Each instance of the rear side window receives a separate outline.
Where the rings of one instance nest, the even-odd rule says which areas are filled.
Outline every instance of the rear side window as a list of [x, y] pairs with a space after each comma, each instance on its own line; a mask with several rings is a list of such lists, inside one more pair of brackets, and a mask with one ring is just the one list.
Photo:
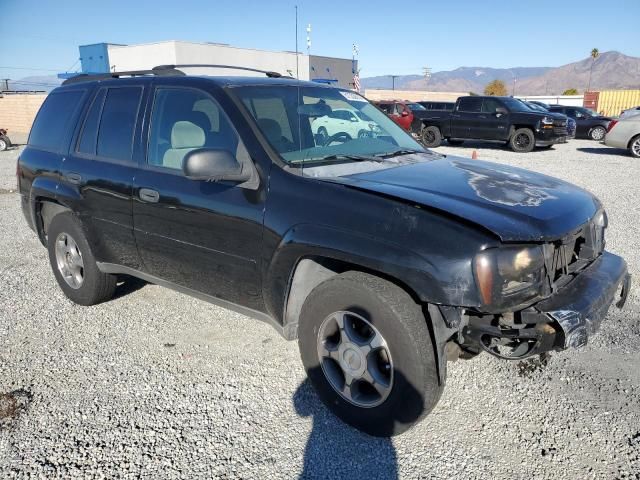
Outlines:
[[99, 122], [106, 91], [101, 88], [94, 99], [85, 120], [77, 150], [78, 152], [92, 155], [96, 155], [96, 144]]
[[468, 97], [462, 97], [459, 102], [458, 107], [458, 111], [469, 112], [480, 112], [482, 105], [482, 98], [479, 98], [470, 96]]
[[133, 138], [138, 110], [142, 93], [142, 87], [120, 87], [107, 89], [98, 132], [96, 154], [100, 157], [106, 157], [112, 159], [127, 161], [131, 160], [132, 154]]
[[74, 90], [76, 91], [56, 92], [49, 95], [42, 106], [38, 114], [32, 127], [28, 145], [38, 148], [60, 153], [64, 147], [65, 140], [69, 138], [71, 133], [70, 130], [74, 126], [72, 121], [82, 102], [85, 90]]

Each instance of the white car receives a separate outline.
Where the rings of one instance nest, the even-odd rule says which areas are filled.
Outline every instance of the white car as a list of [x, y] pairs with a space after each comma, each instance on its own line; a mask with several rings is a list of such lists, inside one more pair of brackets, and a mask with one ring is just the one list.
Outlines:
[[604, 142], [607, 146], [628, 149], [632, 156], [640, 159], [640, 115], [633, 115], [625, 118], [621, 118], [611, 126], [605, 137]]
[[325, 138], [329, 138], [340, 133], [347, 134], [351, 139], [367, 137], [371, 137], [376, 132], [378, 128], [377, 124], [365, 117], [359, 111], [344, 109], [334, 109], [330, 114], [315, 119], [312, 123], [312, 131], [317, 134]]
[[630, 108], [626, 110], [622, 111], [619, 118], [621, 119], [623, 118], [627, 118], [633, 116], [640, 115], [640, 105], [636, 107]]

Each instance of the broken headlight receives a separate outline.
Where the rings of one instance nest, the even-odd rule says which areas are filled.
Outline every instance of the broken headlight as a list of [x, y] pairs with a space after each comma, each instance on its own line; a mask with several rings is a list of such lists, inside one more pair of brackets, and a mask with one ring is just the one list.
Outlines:
[[511, 246], [502, 248], [488, 249], [483, 251], [476, 255], [474, 265], [475, 277], [483, 304], [502, 308], [520, 305], [539, 296], [541, 292], [545, 277], [545, 260], [542, 246]]

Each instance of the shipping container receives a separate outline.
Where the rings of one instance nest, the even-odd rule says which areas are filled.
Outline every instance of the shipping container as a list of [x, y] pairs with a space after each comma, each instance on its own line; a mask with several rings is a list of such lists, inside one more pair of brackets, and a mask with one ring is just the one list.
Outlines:
[[[640, 90], [607, 90], [598, 92], [587, 92], [585, 95], [585, 102], [584, 106], [604, 115], [609, 116], [618, 116], [623, 110], [640, 105]], [[595, 101], [595, 106], [587, 105], [587, 100], [591, 94], [597, 94]]]

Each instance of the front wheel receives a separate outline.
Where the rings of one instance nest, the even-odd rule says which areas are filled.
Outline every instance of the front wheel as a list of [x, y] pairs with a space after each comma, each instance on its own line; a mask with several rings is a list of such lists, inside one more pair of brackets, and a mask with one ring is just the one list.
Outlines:
[[434, 349], [425, 317], [420, 306], [400, 287], [374, 276], [358, 272], [348, 272], [330, 278], [315, 288], [304, 302], [299, 321], [299, 347], [303, 363], [309, 377], [320, 398], [331, 411], [343, 421], [373, 436], [389, 436], [399, 434], [409, 429], [430, 412], [439, 400], [443, 387], [439, 380]]
[[434, 126], [430, 126], [422, 128], [420, 135], [421, 140], [424, 145], [429, 148], [435, 148], [441, 145], [442, 140], [442, 136], [440, 131], [438, 127]]
[[515, 130], [509, 141], [509, 145], [514, 152], [523, 153], [531, 152], [535, 146], [535, 138], [533, 133], [530, 129], [526, 128], [522, 128]]
[[631, 140], [629, 146], [629, 150], [631, 155], [636, 158], [640, 158], [640, 135], [638, 135]]
[[0, 151], [4, 151], [11, 147], [11, 143], [8, 137], [4, 135], [0, 135]]
[[590, 132], [590, 139], [598, 141], [603, 140], [606, 134], [606, 130], [604, 127], [600, 126], [595, 126]]

